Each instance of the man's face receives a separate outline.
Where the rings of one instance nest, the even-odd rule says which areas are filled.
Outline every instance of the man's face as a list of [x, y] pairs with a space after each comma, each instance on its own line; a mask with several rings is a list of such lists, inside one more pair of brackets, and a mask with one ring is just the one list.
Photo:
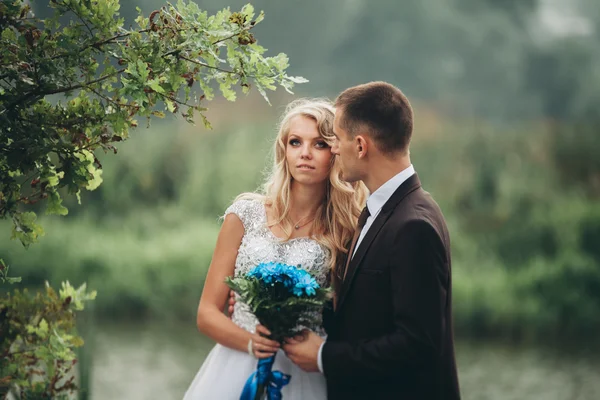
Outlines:
[[342, 173], [343, 179], [348, 182], [354, 182], [360, 180], [360, 171], [357, 165], [358, 157], [357, 144], [355, 138], [352, 138], [349, 133], [340, 127], [340, 122], [343, 117], [343, 110], [338, 108], [335, 113], [334, 124], [333, 128], [336, 140], [331, 150], [332, 153], [337, 156], [336, 162], [339, 163]]

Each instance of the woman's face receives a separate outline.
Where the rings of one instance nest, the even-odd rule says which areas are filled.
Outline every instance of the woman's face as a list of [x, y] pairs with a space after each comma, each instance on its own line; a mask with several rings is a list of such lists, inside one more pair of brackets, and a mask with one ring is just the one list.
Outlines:
[[286, 144], [286, 159], [289, 170], [294, 180], [302, 184], [312, 185], [317, 184], [322, 184], [329, 179], [330, 170], [333, 156], [329, 146], [319, 133], [316, 121], [310, 118], [300, 115], [292, 118]]

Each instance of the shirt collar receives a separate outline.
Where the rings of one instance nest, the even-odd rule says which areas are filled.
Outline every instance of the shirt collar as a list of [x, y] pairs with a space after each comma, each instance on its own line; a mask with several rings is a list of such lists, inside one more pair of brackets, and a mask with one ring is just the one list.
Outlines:
[[370, 195], [367, 201], [367, 205], [370, 215], [373, 216], [377, 215], [386, 202], [387, 202], [394, 192], [410, 177], [416, 172], [412, 164], [410, 166], [399, 173], [386, 182]]

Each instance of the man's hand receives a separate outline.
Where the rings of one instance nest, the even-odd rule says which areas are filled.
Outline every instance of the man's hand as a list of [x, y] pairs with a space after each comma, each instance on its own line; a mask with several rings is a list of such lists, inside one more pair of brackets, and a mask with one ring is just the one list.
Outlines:
[[234, 310], [235, 298], [235, 292], [232, 290], [231, 289], [229, 293], [228, 308], [228, 316], [231, 318], [232, 315]]
[[318, 353], [321, 345], [324, 341], [322, 338], [312, 331], [305, 330], [302, 335], [286, 339], [286, 344], [283, 345], [283, 349], [290, 360], [300, 367], [303, 370], [307, 372], [319, 372], [318, 365]]

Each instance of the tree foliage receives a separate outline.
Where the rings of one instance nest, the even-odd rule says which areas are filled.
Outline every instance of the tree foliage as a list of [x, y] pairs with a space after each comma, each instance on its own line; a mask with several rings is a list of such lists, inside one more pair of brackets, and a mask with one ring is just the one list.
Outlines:
[[228, 100], [235, 100], [237, 86], [246, 94], [253, 85], [267, 99], [266, 90], [274, 90], [279, 85], [290, 91], [294, 83], [305, 82], [304, 78], [287, 76], [288, 60], [284, 53], [266, 58], [264, 48], [258, 44], [252, 30], [264, 17], [263, 13], [256, 14], [249, 4], [236, 13], [226, 9], [210, 16], [194, 3], [167, 4], [144, 17], [140, 12], [134, 28], [126, 29], [122, 18], [118, 16], [119, 0], [51, 0], [55, 15], [44, 20], [35, 19], [24, 0], [2, 0], [0, 6], [0, 218], [11, 218], [14, 224], [12, 236], [27, 246], [43, 234], [33, 211], [24, 211], [24, 205], [47, 201], [46, 214], [66, 215], [68, 211], [62, 203], [61, 188], [71, 195], [79, 196], [82, 189], [92, 190], [102, 183], [101, 163], [95, 151], [116, 152], [115, 144], [127, 138], [130, 128], [138, 126], [138, 117], [164, 117], [166, 113], [178, 114], [190, 122], [199, 117], [206, 127], [211, 127], [203, 113], [217, 90]]
[[66, 398], [67, 394], [76, 390], [71, 367], [77, 363], [73, 349], [83, 345], [83, 339], [75, 333], [75, 311], [83, 310], [85, 302], [95, 298], [96, 292], [87, 292], [85, 284], [76, 289], [67, 282], [62, 284], [61, 290], [57, 294], [48, 284], [45, 291], [32, 296], [25, 290], [21, 291], [17, 290], [0, 302], [0, 334], [2, 338], [0, 345], [0, 396], [5, 399], [9, 392], [20, 398], [33, 399]]

